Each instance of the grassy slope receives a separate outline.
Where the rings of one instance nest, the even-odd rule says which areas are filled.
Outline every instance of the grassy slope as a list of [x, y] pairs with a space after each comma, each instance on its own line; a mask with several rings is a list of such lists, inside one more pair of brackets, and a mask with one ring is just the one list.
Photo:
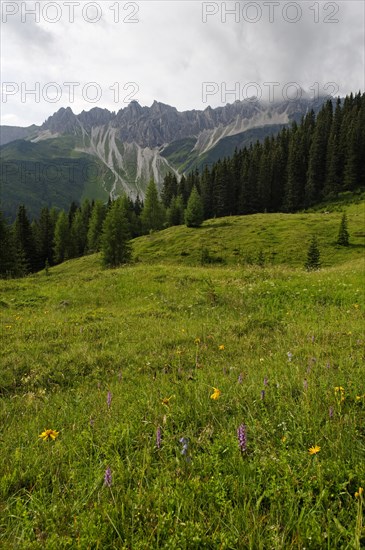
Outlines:
[[[329, 266], [345, 262], [349, 258], [362, 257], [365, 249], [365, 202], [356, 204], [350, 204], [344, 209], [338, 208], [327, 214], [328, 206], [319, 212], [296, 214], [259, 214], [251, 216], [238, 216], [206, 221], [200, 229], [190, 229], [183, 226], [172, 228], [137, 239], [134, 243], [135, 257], [147, 262], [182, 262], [188, 265], [196, 265], [200, 260], [202, 248], [207, 248], [213, 257], [221, 257], [227, 264], [247, 263], [254, 262], [260, 250], [264, 252], [267, 263], [282, 264], [293, 266], [302, 266], [305, 261], [309, 240], [314, 233], [318, 238], [323, 266]], [[336, 240], [340, 221], [342, 214], [341, 210], [347, 211], [349, 231], [351, 236], [351, 246], [347, 249], [336, 247]]]
[[[254, 266], [194, 267], [173, 262], [149, 265], [151, 255], [146, 248], [138, 254], [147, 261], [116, 270], [101, 270], [98, 256], [84, 257], [23, 280], [0, 282], [2, 320], [0, 478], [0, 543], [6, 548], [132, 548], [239, 549], [360, 548], [365, 541], [361, 525], [361, 501], [353, 495], [364, 482], [365, 434], [365, 391], [363, 371], [364, 266], [355, 247], [336, 256], [340, 264], [312, 274], [282, 265], [262, 269]], [[235, 431], [242, 421], [247, 425], [248, 451], [241, 457]], [[46, 428], [61, 430], [55, 442], [42, 442], [37, 435]], [[287, 234], [305, 224], [302, 214], [285, 223]], [[189, 437], [189, 461], [181, 453], [180, 437]], [[102, 486], [106, 466], [111, 467], [113, 487]], [[185, 231], [185, 249], [193, 250], [195, 234]], [[156, 450], [155, 435], [158, 425], [162, 430], [162, 449]], [[217, 401], [210, 399], [213, 385], [223, 392]], [[318, 455], [310, 456], [307, 449], [314, 444], [322, 447]], [[232, 243], [238, 236], [228, 237], [228, 226], [218, 229]], [[344, 388], [344, 401], [334, 389], [339, 386]], [[110, 409], [107, 405], [107, 391], [113, 396]], [[172, 396], [168, 407], [161, 399]], [[270, 231], [279, 231], [273, 222]], [[333, 257], [323, 248], [324, 257]], [[178, 238], [182, 229], [174, 229]], [[229, 227], [234, 232], [238, 222]]]

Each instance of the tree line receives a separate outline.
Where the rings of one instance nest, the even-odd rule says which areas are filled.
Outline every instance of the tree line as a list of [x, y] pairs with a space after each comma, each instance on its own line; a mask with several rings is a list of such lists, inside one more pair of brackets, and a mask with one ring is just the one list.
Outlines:
[[298, 124], [294, 122], [291, 127], [282, 129], [278, 135], [266, 138], [263, 143], [257, 142], [215, 163], [211, 168], [207, 166], [200, 172], [196, 170], [178, 180], [175, 174], [165, 175], [160, 197], [154, 180], [148, 184], [144, 201], [124, 196], [105, 204], [101, 201], [84, 200], [81, 206], [73, 202], [67, 212], [45, 207], [37, 219], [30, 221], [24, 205], [19, 206], [15, 221], [11, 226], [0, 213], [0, 277], [22, 276], [62, 262], [66, 260], [101, 251], [104, 265], [115, 266], [130, 260], [130, 239], [165, 227], [184, 224], [197, 228], [205, 219], [230, 215], [241, 215], [262, 212], [293, 212], [313, 205], [324, 199], [329, 199], [344, 191], [352, 191], [365, 185], [365, 93], [337, 100], [335, 107], [331, 100], [327, 101], [316, 118], [313, 111], [309, 111]]
[[293, 122], [291, 127], [284, 127], [277, 136], [267, 137], [263, 143], [258, 142], [235, 152], [232, 157], [221, 159], [210, 167], [206, 165], [200, 173], [197, 169], [179, 182], [174, 174], [166, 175], [161, 195], [164, 205], [168, 210], [168, 222], [173, 225], [181, 223], [182, 209], [186, 206], [193, 186], [197, 188], [203, 204], [204, 219], [232, 215], [240, 215], [264, 212], [294, 212], [311, 206], [321, 201], [335, 197], [341, 192], [354, 190], [365, 186], [365, 94], [348, 95], [342, 102], [340, 98], [335, 103], [331, 100], [326, 101], [316, 118], [313, 109], [303, 116], [300, 123]]

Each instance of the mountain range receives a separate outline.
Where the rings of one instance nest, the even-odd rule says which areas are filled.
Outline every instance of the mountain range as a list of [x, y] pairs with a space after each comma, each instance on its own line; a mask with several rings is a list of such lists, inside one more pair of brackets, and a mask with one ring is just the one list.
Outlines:
[[55, 206], [66, 209], [72, 200], [79, 201], [85, 198], [107, 200], [109, 196], [116, 197], [125, 191], [133, 200], [138, 196], [143, 198], [147, 184], [152, 176], [160, 187], [167, 172], [174, 172], [178, 178], [194, 169], [200, 169], [206, 164], [211, 165], [219, 159], [233, 154], [234, 150], [279, 132], [282, 127], [300, 119], [312, 108], [316, 114], [327, 98], [289, 100], [276, 103], [260, 102], [253, 98], [213, 109], [209, 106], [204, 110], [193, 110], [180, 112], [174, 107], [155, 101], [150, 107], [142, 106], [134, 100], [116, 113], [97, 107], [76, 115], [70, 107], [60, 109], [39, 126], [33, 125], [26, 128], [6, 126], [0, 126], [0, 148], [2, 209], [7, 217], [13, 217], [19, 203], [26, 205], [31, 216], [38, 215], [42, 206]]

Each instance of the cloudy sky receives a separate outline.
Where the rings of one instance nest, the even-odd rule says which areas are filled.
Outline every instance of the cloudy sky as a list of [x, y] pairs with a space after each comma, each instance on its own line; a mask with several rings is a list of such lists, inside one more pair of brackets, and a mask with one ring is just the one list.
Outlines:
[[61, 107], [71, 106], [75, 113], [97, 106], [117, 111], [133, 99], [150, 106], [155, 99], [181, 109], [202, 109], [256, 96], [270, 101], [305, 93], [312, 95], [325, 94], [344, 95], [352, 91], [364, 90], [364, 4], [361, 0], [331, 1], [278, 1], [202, 2], [197, 0], [153, 1], [84, 0], [72, 1], [1, 1], [1, 123], [22, 126], [43, 123], [46, 118]]

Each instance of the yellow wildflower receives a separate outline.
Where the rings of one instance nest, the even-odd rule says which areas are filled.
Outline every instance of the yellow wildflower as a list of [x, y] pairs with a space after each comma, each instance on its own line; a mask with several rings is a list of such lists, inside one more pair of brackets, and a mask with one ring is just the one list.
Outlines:
[[316, 454], [320, 451], [321, 447], [317, 445], [310, 447], [308, 451], [310, 455], [312, 455]]
[[287, 440], [287, 436], [283, 435], [285, 436], [282, 436], [281, 440], [284, 444]]
[[217, 388], [213, 387], [214, 392], [212, 393], [214, 394], [211, 394], [210, 398], [215, 400], [219, 399], [220, 395], [221, 395], [221, 391]]
[[224, 344], [220, 344], [222, 345], [219, 345], [219, 350], [222, 351], [226, 348], [225, 347]]
[[345, 391], [343, 387], [341, 386], [337, 386], [339, 387], [335, 387], [335, 392], [338, 393], [336, 392], [341, 392], [341, 393]]
[[55, 440], [59, 433], [58, 431], [50, 429], [46, 429], [38, 436], [41, 438], [45, 441], [46, 441], [49, 439]]
[[355, 493], [355, 498], [357, 498], [361, 497], [364, 491], [363, 487], [359, 487], [358, 491], [356, 492]]
[[200, 338], [196, 338], [194, 342], [195, 342], [196, 345], [199, 345], [201, 341]]

